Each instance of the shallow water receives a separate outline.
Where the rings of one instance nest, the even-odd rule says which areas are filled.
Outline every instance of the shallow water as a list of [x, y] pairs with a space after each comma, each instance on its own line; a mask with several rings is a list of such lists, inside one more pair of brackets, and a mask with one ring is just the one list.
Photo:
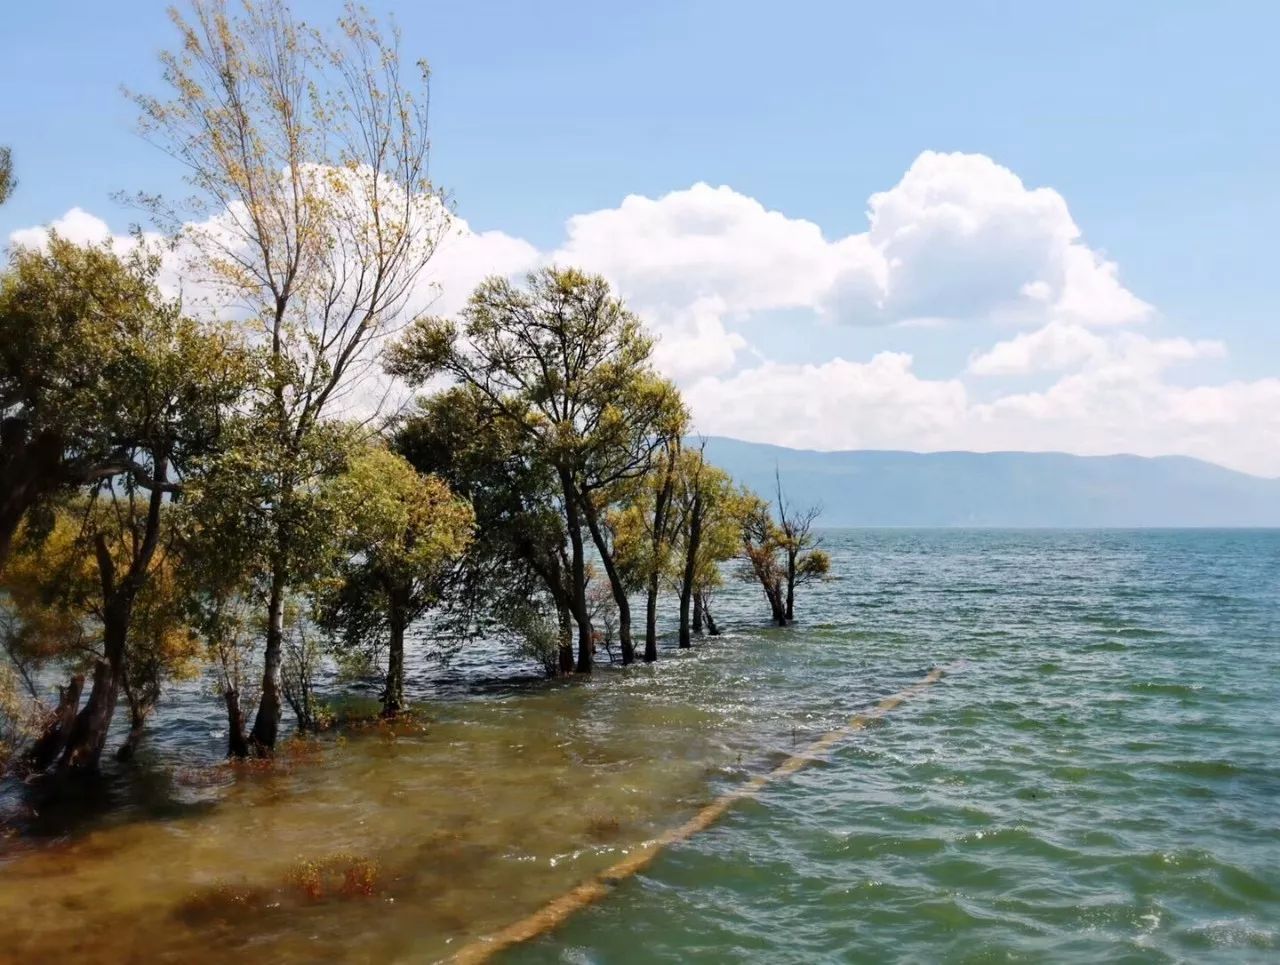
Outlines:
[[508, 954], [509, 961], [1056, 961], [1275, 960], [1280, 945], [1280, 532], [1049, 532], [847, 531], [826, 534], [838, 578], [800, 597], [802, 624], [785, 631], [751, 628], [763, 608], [748, 586], [729, 587], [717, 602], [731, 634], [659, 663], [554, 686], [511, 679], [518, 668], [483, 648], [442, 670], [423, 664], [415, 670], [432, 719], [423, 731], [359, 733], [267, 774], [167, 773], [162, 764], [217, 755], [216, 706], [193, 687], [167, 707], [153, 770], [113, 789], [118, 804], [88, 826], [41, 841], [22, 840], [0, 869], [0, 948], [14, 957], [59, 954], [66, 960], [201, 961], [246, 951], [280, 960], [430, 961], [525, 914], [711, 799], [938, 664], [958, 664], [944, 680], [834, 750], [827, 760], [737, 806], [719, 825], [672, 850], [559, 932]]

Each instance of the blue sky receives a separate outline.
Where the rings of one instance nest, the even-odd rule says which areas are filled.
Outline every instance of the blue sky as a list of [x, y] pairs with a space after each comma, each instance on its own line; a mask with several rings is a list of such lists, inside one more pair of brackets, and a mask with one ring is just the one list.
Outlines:
[[[1001, 448], [1067, 448], [1079, 451], [1187, 452], [1259, 472], [1280, 475], [1280, 461], [1249, 450], [1280, 450], [1276, 417], [1248, 414], [1269, 401], [1280, 366], [1273, 232], [1280, 212], [1280, 114], [1275, 103], [1280, 4], [1234, 3], [523, 3], [373, 3], [378, 13], [395, 11], [409, 52], [433, 63], [433, 170], [472, 229], [521, 239], [544, 254], [586, 254], [679, 345], [694, 309], [662, 288], [657, 266], [639, 273], [628, 238], [652, 245], [688, 221], [685, 210], [656, 235], [625, 220], [575, 237], [565, 224], [572, 216], [617, 209], [628, 194], [657, 200], [700, 183], [731, 188], [735, 196], [681, 197], [716, 212], [740, 196], [794, 223], [812, 222], [830, 242], [868, 231], [868, 196], [898, 186], [924, 150], [989, 159], [1031, 189], [1050, 188], [1062, 198], [1083, 247], [1114, 267], [1120, 286], [1151, 309], [1114, 324], [1048, 312], [1012, 319], [1004, 302], [968, 298], [964, 275], [1005, 280], [1001, 265], [968, 266], [966, 248], [933, 250], [910, 275], [934, 294], [905, 299], [948, 317], [923, 321], [903, 311], [840, 315], [827, 295], [742, 296], [741, 286], [693, 292], [716, 297], [714, 335], [733, 345], [731, 365], [677, 373], [711, 429], [806, 445]], [[156, 51], [173, 40], [162, 3], [54, 2], [7, 10], [0, 45], [0, 142], [12, 145], [21, 185], [0, 214], [0, 238], [82, 208], [120, 232], [132, 218], [109, 198], [117, 189], [181, 190], [176, 167], [132, 133], [133, 112], [119, 87], [158, 88]], [[1144, 379], [1137, 396], [1048, 399], [1051, 389], [1089, 369], [1097, 386], [1115, 382], [1118, 362]], [[1014, 353], [1049, 352], [1034, 363], [972, 363], [997, 346], [1057, 324], [1038, 343], [1021, 342]], [[836, 399], [828, 410], [803, 412], [775, 395], [818, 380]], [[867, 368], [885, 353], [911, 356], [909, 381]], [[1026, 230], [976, 239], [1015, 258]], [[985, 178], [982, 167], [953, 165], [916, 178]], [[737, 395], [768, 384], [748, 407], [756, 422], [730, 418]], [[1090, 437], [1087, 424], [1119, 406], [1127, 422]], [[744, 248], [759, 239], [735, 214], [725, 238]], [[315, 0], [294, 8], [319, 22], [339, 5]], [[1192, 390], [1240, 384], [1230, 398]], [[838, 357], [847, 367], [781, 371], [784, 366], [824, 366]], [[768, 258], [743, 267], [755, 275], [771, 270]], [[797, 416], [812, 420], [810, 432], [787, 427]], [[921, 407], [915, 420], [885, 407]], [[789, 266], [789, 247], [775, 258], [780, 274]], [[1153, 357], [1179, 359], [1149, 374]], [[958, 415], [952, 381], [966, 393]], [[1178, 408], [1181, 429], [1160, 414]], [[1003, 411], [977, 410], [1013, 398]]]

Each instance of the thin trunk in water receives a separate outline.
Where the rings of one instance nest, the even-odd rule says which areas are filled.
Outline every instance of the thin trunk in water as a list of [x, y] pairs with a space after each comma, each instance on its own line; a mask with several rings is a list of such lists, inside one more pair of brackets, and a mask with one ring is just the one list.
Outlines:
[[707, 630], [710, 636], [720, 636], [720, 631], [710, 611], [707, 599], [707, 595], [704, 591], [697, 594], [697, 603], [706, 622]]
[[656, 568], [650, 573], [646, 596], [646, 622], [644, 660], [649, 663], [657, 661], [657, 634], [656, 627], [657, 617], [658, 575]]
[[771, 610], [772, 619], [776, 626], [783, 627], [787, 625], [781, 584], [766, 587], [766, 594]]
[[618, 629], [623, 665], [632, 664], [635, 659], [634, 646], [631, 631], [631, 615], [628, 595], [616, 566], [611, 550], [606, 541], [599, 523], [597, 512], [588, 498], [583, 500], [583, 509], [593, 541], [599, 554], [607, 576], [618, 613]]
[[283, 564], [277, 561], [273, 571], [268, 607], [268, 621], [263, 671], [262, 690], [257, 713], [249, 740], [252, 751], [259, 756], [269, 756], [273, 751], [277, 740], [282, 712], [281, 671], [284, 630], [285, 576]]
[[651, 663], [657, 660], [657, 602], [660, 573], [660, 562], [674, 488], [674, 470], [679, 448], [679, 438], [668, 444], [666, 469], [663, 484], [656, 495], [651, 542], [652, 559], [648, 580], [646, 603], [645, 647], [644, 660]]
[[23, 765], [26, 770], [37, 772], [47, 770], [64, 750], [75, 723], [85, 680], [83, 673], [70, 677], [67, 687], [59, 689], [59, 702], [39, 737], [24, 757]]
[[568, 603], [560, 602], [557, 606], [557, 614], [559, 626], [558, 671], [560, 675], [567, 675], [572, 673], [574, 668], [573, 638], [573, 623], [572, 612]]
[[697, 555], [700, 549], [702, 521], [701, 492], [695, 492], [690, 512], [689, 525], [684, 572], [680, 588], [680, 607], [679, 646], [683, 648], [691, 648], [690, 622], [691, 605], [696, 575]]
[[240, 696], [238, 690], [228, 687], [223, 690], [223, 697], [227, 712], [228, 726], [228, 747], [227, 756], [242, 759], [248, 756], [250, 752], [249, 742], [245, 732], [245, 717], [240, 702]]
[[794, 621], [794, 601], [797, 563], [796, 554], [793, 550], [788, 550], [787, 557], [788, 562], [785, 613], [785, 620], [788, 624]]
[[382, 716], [393, 717], [404, 710], [404, 638], [407, 620], [404, 605], [398, 594], [392, 593], [389, 609], [389, 635], [388, 668], [384, 693]]
[[591, 673], [593, 664], [594, 637], [587, 604], [586, 589], [585, 556], [581, 530], [581, 525], [575, 488], [568, 472], [560, 469], [560, 473], [566, 517], [566, 524], [571, 547], [571, 608], [578, 631], [578, 650], [575, 671], [581, 673]]
[[700, 635], [704, 633], [704, 610], [702, 604], [702, 597], [700, 593], [695, 591], [693, 595], [692, 610], [692, 629], [693, 633]]
[[130, 729], [124, 741], [116, 751], [117, 761], [131, 761], [134, 756], [145, 732], [145, 716], [131, 718]]

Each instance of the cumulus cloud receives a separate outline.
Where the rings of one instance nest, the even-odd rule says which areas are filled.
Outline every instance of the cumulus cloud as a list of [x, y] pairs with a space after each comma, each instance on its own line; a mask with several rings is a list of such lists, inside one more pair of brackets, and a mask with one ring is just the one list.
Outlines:
[[16, 230], [9, 235], [9, 242], [15, 246], [30, 248], [41, 248], [46, 242], [49, 232], [54, 232], [77, 245], [98, 244], [112, 237], [112, 232], [106, 222], [78, 207], [73, 207], [60, 218], [56, 219], [47, 226], [37, 226]]
[[[838, 296], [832, 303], [837, 316], [857, 324], [919, 317], [1010, 321], [1028, 323], [1059, 319], [1086, 326], [1129, 324], [1147, 318], [1151, 308], [1119, 283], [1117, 267], [1085, 244], [1061, 194], [1049, 188], [1028, 189], [1013, 172], [982, 155], [923, 152], [893, 189], [871, 195], [866, 245], [882, 264], [877, 274], [881, 289], [872, 303]], [[842, 291], [867, 289], [865, 256], [842, 266], [837, 288]]]
[[1068, 371], [1083, 366], [1140, 371], [1158, 371], [1172, 364], [1200, 359], [1226, 357], [1226, 346], [1219, 341], [1178, 338], [1157, 339], [1130, 332], [1102, 335], [1076, 324], [1064, 322], [1052, 322], [1036, 331], [1017, 335], [971, 357], [967, 371], [975, 375], [1026, 375], [1035, 373]]
[[968, 393], [960, 380], [925, 380], [914, 374], [912, 356], [898, 352], [880, 352], [864, 363], [837, 358], [818, 364], [783, 364], [768, 362], [726, 378], [705, 378], [686, 388], [686, 395], [703, 431], [748, 440], [819, 449], [870, 448], [902, 448], [907, 438], [913, 445], [934, 448], [942, 445], [969, 411]]
[[[618, 206], [569, 217], [562, 242], [545, 251], [499, 230], [478, 231], [459, 219], [440, 244], [411, 310], [454, 315], [483, 276], [515, 276], [546, 264], [576, 265], [606, 275], [659, 338], [655, 362], [683, 386], [701, 431], [810, 448], [1011, 449], [1191, 454], [1253, 472], [1280, 474], [1280, 378], [1194, 385], [1193, 366], [1226, 355], [1223, 343], [1130, 330], [1155, 318], [1153, 308], [1123, 285], [1116, 264], [1087, 244], [1062, 195], [1049, 187], [1029, 187], [1014, 173], [984, 155], [924, 152], [893, 186], [868, 197], [866, 230], [832, 239], [811, 221], [788, 216], [730, 188], [699, 184], [658, 197], [628, 196]], [[928, 327], [946, 325], [973, 335], [951, 373], [926, 378], [906, 351], [880, 351], [861, 361], [822, 351], [823, 325]], [[806, 363], [769, 360], [745, 335], [766, 313], [783, 313], [813, 338]], [[99, 241], [110, 234], [105, 222], [74, 208], [53, 226], [76, 240]], [[39, 243], [44, 229], [25, 229], [10, 236], [12, 242]], [[1000, 388], [1019, 378], [1017, 391]]]
[[978, 401], [960, 378], [926, 379], [915, 372], [912, 358], [904, 353], [880, 353], [864, 364], [838, 358], [819, 364], [763, 364], [726, 378], [704, 378], [685, 390], [703, 432], [790, 446], [826, 450], [869, 448], [996, 451], [1001, 450], [1062, 451], [1094, 455], [1126, 452], [1142, 455], [1185, 454], [1260, 475], [1280, 475], [1280, 378], [1187, 387], [1162, 380], [1160, 370], [1185, 349], [1158, 345], [1146, 354], [1125, 354], [1062, 376], [1044, 389]]

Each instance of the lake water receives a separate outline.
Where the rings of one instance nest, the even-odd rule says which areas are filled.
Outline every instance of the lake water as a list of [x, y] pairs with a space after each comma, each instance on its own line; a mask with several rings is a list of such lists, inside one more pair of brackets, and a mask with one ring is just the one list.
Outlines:
[[432, 961], [524, 915], [849, 717], [945, 664], [949, 675], [788, 780], [771, 785], [550, 935], [504, 955], [511, 962], [1276, 961], [1280, 944], [1280, 531], [1031, 532], [828, 531], [835, 579], [801, 592], [796, 627], [760, 628], [764, 603], [748, 585], [729, 585], [716, 600], [727, 635], [645, 666], [552, 685], [522, 677], [530, 670], [480, 645], [443, 669], [421, 662], [411, 676], [432, 718], [424, 729], [376, 730], [321, 744], [283, 768], [239, 774], [199, 768], [220, 750], [216, 700], [190, 686], [162, 710], [148, 765], [107, 785], [102, 814], [72, 826], [57, 812], [30, 819], [48, 837], [12, 839], [0, 866], [0, 950], [17, 958], [59, 955], [61, 961], [215, 961], [240, 952], [283, 961]]

